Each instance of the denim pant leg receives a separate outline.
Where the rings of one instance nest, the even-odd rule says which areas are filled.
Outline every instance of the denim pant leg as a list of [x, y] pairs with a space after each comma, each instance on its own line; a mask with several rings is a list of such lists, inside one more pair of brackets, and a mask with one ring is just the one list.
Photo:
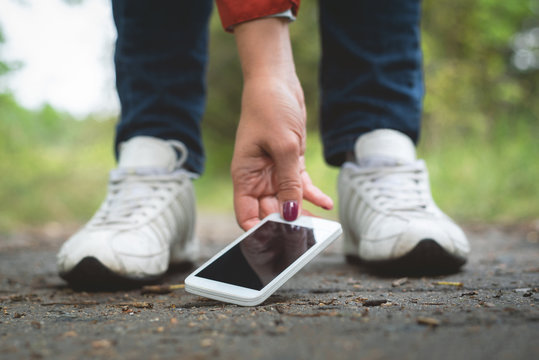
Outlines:
[[416, 142], [419, 135], [422, 100], [424, 92], [420, 43], [420, 0], [319, 0], [322, 47], [321, 78], [321, 129], [326, 161], [332, 165], [340, 165], [344, 162], [347, 152], [352, 151], [356, 138], [367, 131], [383, 128], [398, 130], [408, 135]]
[[202, 172], [204, 164], [204, 155], [200, 132], [200, 125], [205, 105], [205, 76], [207, 60], [208, 34], [208, 22], [212, 7], [212, 0], [183, 1], [171, 0], [155, 2], [144, 0], [112, 0], [113, 14], [118, 34], [115, 53], [116, 83], [121, 105], [121, 117], [117, 127], [115, 149], [122, 142], [134, 136], [152, 136], [164, 139], [174, 139], [182, 141], [189, 150], [187, 165], [193, 171]]

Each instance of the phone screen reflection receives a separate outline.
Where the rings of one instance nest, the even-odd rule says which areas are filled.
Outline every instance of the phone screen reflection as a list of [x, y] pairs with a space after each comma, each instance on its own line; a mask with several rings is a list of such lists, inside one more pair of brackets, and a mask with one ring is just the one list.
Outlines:
[[271, 281], [315, 244], [313, 230], [305, 227], [272, 221], [268, 221], [208, 266], [200, 271], [196, 276], [256, 290], [260, 290]]

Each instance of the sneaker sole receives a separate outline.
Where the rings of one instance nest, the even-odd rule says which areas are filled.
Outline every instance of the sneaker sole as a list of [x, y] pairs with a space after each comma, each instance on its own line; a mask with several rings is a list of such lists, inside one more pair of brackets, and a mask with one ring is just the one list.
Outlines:
[[431, 275], [444, 275], [458, 272], [461, 267], [466, 263], [466, 259], [451, 254], [442, 248], [435, 240], [429, 239], [424, 239], [417, 244], [415, 248], [402, 257], [396, 259], [371, 261], [362, 259], [358, 256], [352, 255], [346, 255], [346, 259], [348, 263], [357, 264], [364, 266], [376, 273], [388, 275], [408, 275], [412, 276]]
[[[102, 264], [99, 260], [94, 257], [85, 257], [70, 271], [66, 273], [60, 273], [60, 277], [66, 281], [72, 289], [79, 291], [107, 291], [126, 290], [139, 288], [145, 285], [155, 284], [161, 282], [166, 274], [141, 278], [133, 278], [119, 275]], [[186, 262], [179, 264], [175, 264], [168, 270], [173, 272], [183, 271], [192, 267], [192, 263]]]

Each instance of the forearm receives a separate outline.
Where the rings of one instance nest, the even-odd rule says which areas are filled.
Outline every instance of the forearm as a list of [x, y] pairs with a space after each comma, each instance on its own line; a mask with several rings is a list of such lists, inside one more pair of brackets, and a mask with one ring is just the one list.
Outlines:
[[296, 81], [295, 70], [289, 32], [289, 20], [278, 18], [265, 18], [239, 24], [235, 28], [234, 32], [236, 40], [244, 78], [244, 82], [255, 78], [274, 77]]

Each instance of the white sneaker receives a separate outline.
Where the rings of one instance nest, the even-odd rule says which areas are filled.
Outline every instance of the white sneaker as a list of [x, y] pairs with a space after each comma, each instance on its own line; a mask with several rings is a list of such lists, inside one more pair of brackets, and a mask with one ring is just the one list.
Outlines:
[[453, 271], [465, 263], [470, 249], [465, 235], [461, 229], [437, 207], [432, 198], [429, 183], [427, 170], [424, 162], [416, 159], [414, 144], [406, 135], [393, 130], [384, 129], [370, 132], [361, 136], [355, 143], [355, 162], [346, 162], [340, 171], [338, 187], [340, 204], [339, 209], [340, 218], [344, 231], [344, 252], [349, 260], [360, 259], [363, 263], [393, 270], [416, 270], [428, 272]]
[[[141, 136], [133, 138], [121, 145], [118, 168], [111, 171], [107, 197], [92, 219], [80, 230], [64, 243], [57, 256], [57, 260], [60, 276], [75, 287], [93, 287], [124, 286], [154, 281], [166, 272], [170, 262], [194, 261], [197, 248], [194, 239], [195, 211], [195, 199], [191, 179], [195, 176], [181, 168], [187, 157], [187, 149], [181, 142]], [[177, 149], [180, 159], [176, 154]]]

